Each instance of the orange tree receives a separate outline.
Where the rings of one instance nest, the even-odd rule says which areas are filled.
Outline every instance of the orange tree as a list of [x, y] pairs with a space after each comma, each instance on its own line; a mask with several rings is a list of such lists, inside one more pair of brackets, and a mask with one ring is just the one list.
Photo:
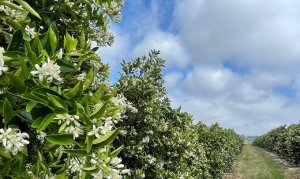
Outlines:
[[77, 1], [65, 0], [30, 0], [26, 1], [20, 0], [0, 0], [0, 114], [1, 118], [0, 129], [0, 176], [4, 178], [46, 178], [55, 177], [66, 178], [70, 177], [75, 178], [115, 178], [129, 172], [123, 165], [117, 156], [122, 148], [112, 148], [111, 144], [119, 131], [115, 126], [121, 116], [124, 102], [116, 96], [116, 90], [108, 86], [108, 66], [101, 63], [100, 58], [95, 52], [97, 48], [91, 48], [91, 40], [97, 41], [99, 46], [110, 45], [113, 41], [113, 37], [108, 31], [108, 18], [117, 21], [124, 2], [111, 0], [96, 1], [88, 0]]

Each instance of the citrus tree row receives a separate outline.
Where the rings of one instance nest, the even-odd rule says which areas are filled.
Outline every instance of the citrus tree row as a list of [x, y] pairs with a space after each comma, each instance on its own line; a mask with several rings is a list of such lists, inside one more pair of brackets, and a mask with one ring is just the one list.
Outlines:
[[124, 120], [117, 125], [120, 127], [120, 134], [116, 142], [119, 145], [124, 145], [123, 153], [121, 153], [125, 166], [132, 170], [132, 178], [141, 178], [146, 175], [146, 178], [187, 178], [191, 177], [200, 178], [221, 178], [225, 172], [230, 171], [233, 161], [241, 151], [243, 144], [241, 137], [231, 130], [221, 128], [216, 124], [211, 126], [207, 126], [201, 123], [194, 124], [192, 116], [178, 109], [173, 109], [170, 104], [166, 91], [162, 74], [162, 68], [164, 65], [164, 60], [159, 57], [159, 52], [153, 50], [148, 56], [144, 56], [122, 64], [121, 76], [117, 85], [119, 93], [123, 94], [130, 103], [135, 107], [137, 111], [126, 111]]
[[[109, 22], [119, 22], [123, 5], [123, 0], [84, 0], [80, 1], [64, 0], [0, 0], [0, 114], [1, 118], [0, 129], [0, 178], [143, 178], [208, 178], [221, 178], [224, 172], [229, 171], [233, 161], [242, 149], [243, 141], [234, 131], [221, 128], [217, 124], [209, 127], [202, 124], [193, 124], [192, 117], [178, 109], [173, 109], [167, 96], [161, 72], [164, 61], [158, 57], [158, 52], [153, 51], [147, 56], [123, 63], [123, 67], [119, 81], [115, 86], [108, 82], [109, 66], [102, 63], [97, 51], [101, 47], [112, 45], [114, 38], [109, 31]], [[97, 46], [91, 43], [97, 41]]]
[[300, 155], [300, 124], [294, 124], [288, 126], [286, 125], [276, 128], [263, 135], [258, 137], [253, 143], [255, 145], [275, 153], [293, 165], [299, 165], [300, 163], [300, 159], [299, 161]]

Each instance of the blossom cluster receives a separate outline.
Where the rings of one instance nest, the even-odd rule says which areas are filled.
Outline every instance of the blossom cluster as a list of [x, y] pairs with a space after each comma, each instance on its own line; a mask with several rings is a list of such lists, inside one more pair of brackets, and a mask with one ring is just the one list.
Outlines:
[[60, 66], [58, 65], [48, 58], [46, 63], [45, 61], [40, 67], [38, 64], [35, 64], [36, 71], [31, 71], [31, 74], [35, 76], [36, 75], [38, 75], [40, 81], [43, 81], [43, 79], [46, 79], [48, 83], [51, 83], [53, 80], [54, 78], [57, 82], [61, 83], [63, 79], [60, 76]]
[[29, 141], [25, 139], [30, 137], [29, 136], [27, 133], [23, 133], [18, 129], [14, 129], [10, 128], [6, 129], [1, 128], [0, 131], [0, 141], [1, 141], [3, 146], [6, 150], [10, 152], [14, 155], [16, 155], [19, 153], [17, 152], [23, 151], [24, 147], [29, 144]]
[[35, 37], [35, 29], [30, 27], [27, 25], [26, 24], [25, 29], [26, 33], [30, 36], [31, 39]]
[[131, 102], [127, 100], [123, 94], [117, 94], [116, 96], [112, 98], [112, 102], [118, 106], [119, 106], [121, 110], [121, 114], [124, 115], [125, 112], [129, 110], [130, 111], [134, 113], [137, 113], [138, 112], [137, 108], [135, 108]]
[[[72, 27], [73, 31], [77, 31], [77, 29], [86, 28], [87, 32], [94, 41], [96, 41], [98, 46], [102, 47], [107, 46], [111, 46], [114, 41], [114, 37], [108, 30], [109, 26], [108, 25], [106, 17], [109, 17], [115, 22], [120, 22], [121, 18], [121, 11], [124, 4], [124, 0], [113, 0], [106, 2], [99, 1], [95, 0], [88, 0], [80, 2], [80, 3], [76, 1], [72, 0], [53, 0], [56, 2], [47, 8], [51, 12], [56, 12], [62, 7], [66, 6], [67, 11], [69, 15], [61, 15], [59, 20], [62, 24], [58, 23], [58, 28], [63, 24], [67, 26]], [[99, 12], [101, 19], [103, 16], [105, 24], [100, 26], [93, 19], [99, 19], [99, 17], [92, 17], [96, 15], [95, 12]], [[70, 18], [70, 14], [74, 14], [78, 18]], [[90, 13], [89, 10], [93, 10]], [[107, 16], [102, 15], [107, 14]]]
[[[0, 5], [0, 11], [4, 12], [8, 17], [12, 19], [17, 20], [21, 18], [22, 18], [22, 12], [20, 10], [14, 9], [4, 5]], [[21, 6], [19, 6], [17, 7], [21, 8]]]
[[[111, 158], [109, 157], [104, 160], [99, 160], [99, 158], [97, 154], [93, 153], [92, 155], [92, 159], [89, 161], [92, 166], [96, 166], [100, 168], [99, 169], [98, 171], [92, 174], [93, 178], [96, 179], [104, 179], [102, 178], [111, 179], [120, 179], [124, 174], [130, 175], [130, 171], [129, 169], [125, 169], [123, 164], [121, 163], [122, 159], [117, 157]], [[68, 170], [69, 174], [73, 174], [76, 173], [80, 176], [81, 176], [83, 168], [86, 163], [86, 158], [84, 157], [72, 157], [70, 161], [70, 166], [69, 164]]]
[[65, 131], [63, 132], [69, 133], [74, 135], [74, 139], [78, 137], [79, 137], [79, 135], [83, 133], [83, 129], [82, 129], [81, 125], [78, 120], [79, 120], [79, 116], [75, 115], [65, 114], [57, 114], [54, 119], [58, 120], [58, 124], [61, 125], [60, 130], [61, 131]]

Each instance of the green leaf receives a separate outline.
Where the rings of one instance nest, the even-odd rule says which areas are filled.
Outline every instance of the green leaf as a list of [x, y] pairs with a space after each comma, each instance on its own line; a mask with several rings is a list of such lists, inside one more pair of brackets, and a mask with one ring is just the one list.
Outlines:
[[4, 113], [3, 112], [4, 101], [0, 100], [0, 113]]
[[122, 150], [123, 148], [123, 144], [122, 146], [118, 148], [112, 152], [111, 151], [110, 157], [112, 158], [117, 157]]
[[93, 144], [93, 136], [86, 135], [86, 136], [87, 150], [85, 151], [90, 152], [91, 149]]
[[88, 172], [92, 172], [98, 169], [96, 168], [98, 167], [93, 166], [91, 167], [85, 167], [81, 170]]
[[100, 84], [98, 87], [97, 91], [95, 92], [91, 98], [91, 102], [94, 103], [98, 102], [103, 96], [106, 91], [108, 91], [108, 89], [107, 85], [103, 84]]
[[78, 71], [78, 70], [71, 62], [64, 59], [60, 59], [56, 61], [57, 63], [60, 67], [61, 72], [63, 73], [67, 73], [74, 72]]
[[31, 101], [35, 101], [42, 104], [46, 106], [48, 106], [48, 98], [33, 91], [31, 92], [26, 93], [21, 96], [23, 98]]
[[7, 99], [8, 98], [5, 98], [3, 108], [4, 121], [5, 125], [8, 125], [11, 121], [13, 117], [13, 109], [10, 103]]
[[91, 68], [87, 74], [86, 76], [86, 80], [84, 82], [83, 86], [83, 90], [86, 90], [92, 83], [94, 79], [94, 68]]
[[51, 27], [50, 25], [48, 32], [48, 37], [49, 35], [48, 39], [49, 37], [51, 47], [52, 53], [54, 53], [57, 47], [57, 37], [55, 33]]
[[11, 159], [11, 155], [9, 151], [5, 150], [5, 149], [1, 144], [0, 147], [0, 156], [8, 159]]
[[75, 87], [70, 89], [70, 90], [65, 93], [65, 96], [71, 99], [74, 98], [79, 97], [77, 96], [81, 96], [83, 88], [83, 84], [82, 81], [79, 81], [75, 86]]
[[59, 134], [61, 132], [66, 128], [67, 124], [65, 121], [60, 127], [59, 130]]
[[39, 132], [45, 129], [53, 120], [55, 115], [53, 114], [48, 114], [44, 119], [39, 127], [37, 131]]
[[4, 5], [11, 8], [19, 10], [23, 10], [24, 9], [15, 4], [8, 1], [0, 1], [0, 4]]
[[40, 118], [35, 119], [31, 125], [32, 128], [38, 128], [41, 124], [43, 122], [43, 118], [42, 117], [38, 117]]
[[58, 110], [58, 112], [62, 112], [64, 113], [68, 112], [68, 108], [66, 104], [60, 97], [53, 95], [52, 95], [48, 93], [47, 95], [48, 95], [50, 101], [53, 105], [53, 108]]
[[86, 40], [84, 31], [83, 29], [81, 33], [80, 44], [80, 48], [82, 49], [86, 48], [85, 47]]
[[45, 137], [47, 141], [53, 144], [62, 145], [69, 145], [73, 144], [74, 140], [73, 142], [73, 134], [54, 134], [52, 135], [48, 135]]
[[[27, 58], [33, 67], [35, 64], [37, 64], [37, 57], [36, 53], [33, 52], [30, 44], [27, 40], [25, 43], [25, 51]], [[38, 37], [37, 40], [39, 41]]]
[[19, 77], [9, 73], [6, 74], [10, 80], [10, 84], [11, 84], [15, 87], [21, 92], [24, 92], [26, 88], [25, 89], [25, 84], [23, 80]]
[[30, 112], [37, 104], [37, 102], [35, 101], [30, 101], [26, 106], [26, 112]]
[[88, 117], [84, 108], [81, 104], [76, 102], [75, 105], [76, 103], [77, 112], [76, 110], [76, 115], [80, 116], [79, 117], [84, 119], [86, 124], [92, 125], [92, 123], [89, 117]]
[[41, 19], [41, 18], [37, 12], [26, 2], [22, 0], [16, 0], [16, 2], [17, 2], [24, 8], [28, 11], [33, 15], [40, 19]]
[[22, 76], [21, 77], [22, 79], [27, 80], [29, 78], [30, 74], [30, 72], [26, 64], [25, 60], [21, 57], [19, 57], [19, 60], [21, 68]]
[[60, 173], [62, 174], [56, 175], [55, 179], [69, 179], [69, 177], [64, 173]]
[[63, 152], [73, 155], [80, 156], [85, 156], [89, 153], [86, 152], [86, 150], [80, 149], [67, 149], [63, 150]]
[[74, 39], [73, 36], [72, 38], [68, 32], [66, 32], [66, 36], [64, 38], [64, 48], [66, 49], [66, 53], [69, 53], [76, 49], [77, 43], [78, 43], [77, 39]]
[[91, 120], [92, 119], [96, 118], [97, 119], [103, 116], [104, 114], [108, 103], [104, 103], [106, 104], [103, 104], [101, 108], [90, 116]]
[[106, 145], [112, 142], [116, 137], [119, 131], [120, 130], [116, 129], [114, 130], [109, 132], [105, 134], [99, 138], [94, 140], [93, 143], [93, 145], [98, 144]]
[[13, 36], [9, 45], [7, 51], [24, 51], [18, 48], [23, 47], [24, 43], [23, 36], [21, 30], [18, 30], [14, 32]]
[[50, 46], [52, 46], [48, 43], [49, 39], [49, 34], [48, 36], [49, 32], [48, 31], [44, 33], [39, 36], [41, 45], [42, 45], [42, 49], [47, 49], [48, 51], [49, 52], [51, 48]]
[[39, 161], [43, 161], [43, 158], [39, 150], [38, 153], [38, 157]]

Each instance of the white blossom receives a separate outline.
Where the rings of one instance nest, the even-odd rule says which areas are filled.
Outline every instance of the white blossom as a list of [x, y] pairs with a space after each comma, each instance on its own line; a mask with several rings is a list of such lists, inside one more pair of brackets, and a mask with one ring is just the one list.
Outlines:
[[96, 179], [103, 179], [104, 178], [102, 170], [100, 170], [96, 173], [92, 174], [93, 178]]
[[25, 145], [29, 145], [29, 141], [25, 139], [30, 137], [29, 136], [27, 133], [21, 133], [21, 131], [19, 130], [13, 130], [10, 128], [6, 129], [8, 130], [0, 129], [0, 140], [2, 140], [2, 144], [6, 150], [11, 152], [15, 156], [18, 152], [23, 150]]
[[37, 139], [41, 141], [41, 143], [44, 143], [45, 142], [45, 138], [47, 134], [45, 132], [41, 132], [37, 135]]
[[7, 72], [8, 71], [8, 67], [4, 65], [4, 60], [3, 53], [5, 52], [4, 48], [0, 47], [0, 76], [4, 73], [2, 72]]
[[78, 137], [79, 137], [79, 135], [83, 133], [83, 131], [80, 127], [71, 125], [67, 127], [66, 127], [64, 131], [68, 133], [73, 134], [74, 138], [74, 139]]
[[81, 74], [77, 75], [76, 79], [79, 81], [84, 81], [86, 78], [86, 72], [82, 72]]
[[36, 71], [31, 71], [31, 74], [34, 75], [38, 75], [40, 81], [44, 81], [43, 80], [45, 77], [50, 84], [55, 78], [58, 81], [62, 81], [62, 78], [60, 76], [60, 66], [58, 65], [48, 58], [47, 62], [44, 62], [41, 67], [37, 64], [35, 65]]
[[91, 136], [95, 135], [93, 136], [96, 136], [96, 138], [100, 138], [100, 134], [99, 133], [101, 128], [100, 127], [96, 127], [94, 124], [93, 127], [92, 131], [88, 132], [87, 135]]
[[21, 17], [22, 14], [23, 13], [15, 9], [13, 9], [9, 7], [2, 5], [0, 5], [0, 11], [2, 11], [9, 17], [7, 18], [18, 19]]
[[62, 59], [63, 55], [63, 50], [62, 47], [59, 51], [57, 58], [60, 59]]
[[29, 38], [34, 38], [35, 36], [35, 29], [34, 28], [30, 28], [27, 24], [25, 28], [26, 33], [31, 37]]
[[116, 169], [111, 169], [106, 177], [108, 179], [121, 179], [120, 171]]
[[66, 5], [70, 7], [73, 7], [74, 3], [75, 2], [70, 2], [70, 0], [65, 0]]
[[73, 174], [73, 173], [78, 172], [79, 174], [80, 175], [81, 175], [82, 169], [84, 166], [85, 161], [85, 157], [81, 158], [77, 158], [73, 157], [75, 158], [71, 158], [69, 168], [68, 166], [69, 172]]
[[67, 125], [63, 131], [67, 133], [73, 134], [74, 135], [74, 139], [78, 137], [79, 137], [79, 135], [83, 134], [83, 129], [81, 128], [81, 124], [78, 122], [79, 118], [80, 117], [76, 115], [62, 114], [57, 114], [54, 119], [56, 119], [58, 120], [58, 124], [61, 125], [65, 123]]
[[59, 119], [58, 124], [62, 124], [64, 122], [68, 125], [72, 124], [73, 122], [76, 126], [80, 126], [80, 123], [78, 122], [79, 118], [80, 117], [76, 115], [62, 114], [57, 114], [54, 119], [58, 119], [58, 121]]
[[0, 140], [2, 140], [2, 143], [4, 147], [6, 146], [7, 142], [9, 139], [11, 130], [13, 129], [9, 128], [7, 129], [8, 130], [0, 129]]

